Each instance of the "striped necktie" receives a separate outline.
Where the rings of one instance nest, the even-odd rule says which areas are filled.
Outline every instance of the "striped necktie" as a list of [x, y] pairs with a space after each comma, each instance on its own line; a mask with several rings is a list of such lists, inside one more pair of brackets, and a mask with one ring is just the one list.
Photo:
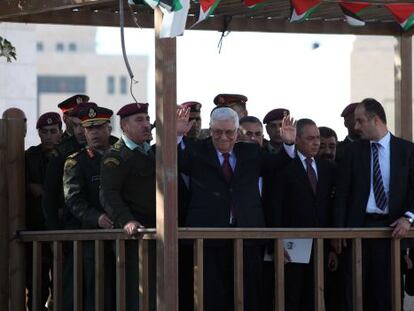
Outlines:
[[377, 206], [380, 210], [384, 211], [387, 205], [387, 198], [384, 187], [381, 170], [379, 162], [379, 151], [378, 153], [379, 144], [377, 143], [373, 143], [371, 144], [373, 159], [373, 182], [375, 201], [377, 205]]

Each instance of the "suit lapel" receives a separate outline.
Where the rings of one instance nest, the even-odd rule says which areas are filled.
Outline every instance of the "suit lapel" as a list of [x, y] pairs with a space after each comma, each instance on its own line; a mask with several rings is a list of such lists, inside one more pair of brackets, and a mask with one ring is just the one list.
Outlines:
[[293, 167], [292, 172], [297, 177], [299, 181], [303, 183], [308, 190], [313, 194], [314, 194], [308, 178], [307, 173], [305, 169], [299, 156], [297, 154], [293, 162], [292, 163]]
[[389, 192], [388, 205], [391, 212], [391, 207], [394, 206], [393, 203], [394, 193], [394, 189], [393, 184], [394, 186], [395, 182], [400, 174], [399, 170], [400, 166], [399, 164], [401, 160], [401, 151], [399, 147], [398, 149], [397, 141], [393, 135], [391, 135], [390, 144], [390, 171], [389, 188]]

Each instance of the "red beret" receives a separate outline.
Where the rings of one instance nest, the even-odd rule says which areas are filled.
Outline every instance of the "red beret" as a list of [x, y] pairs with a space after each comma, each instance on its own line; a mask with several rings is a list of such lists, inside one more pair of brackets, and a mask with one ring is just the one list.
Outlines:
[[148, 112], [148, 103], [133, 103], [123, 106], [117, 113], [117, 115], [119, 115], [121, 119], [122, 119], [131, 115], [139, 113], [143, 113], [147, 114]]
[[278, 109], [274, 109], [267, 113], [263, 120], [263, 123], [266, 124], [272, 121], [278, 120], [282, 120], [283, 119], [285, 115], [289, 115], [290, 113], [291, 112], [287, 109], [281, 108], [276, 108]]
[[185, 102], [181, 104], [181, 107], [184, 108], [190, 108], [190, 112], [200, 112], [201, 106], [202, 106], [201, 103], [194, 101], [188, 101], [190, 102]]
[[85, 108], [79, 111], [78, 115], [79, 119], [81, 119], [83, 128], [84, 127], [88, 127], [101, 125], [109, 121], [112, 115], [113, 115], [113, 111], [109, 109], [102, 107], [88, 107], [90, 108]]
[[346, 107], [345, 108], [342, 112], [341, 115], [341, 117], [345, 117], [349, 115], [350, 114], [354, 113], [355, 109], [358, 104], [359, 103], [352, 103], [350, 104]]
[[57, 124], [59, 125], [59, 129], [62, 125], [62, 121], [61, 118], [59, 114], [55, 112], [48, 112], [43, 114], [39, 117], [39, 118], [36, 124], [36, 129], [39, 129], [45, 126]]
[[80, 118], [80, 113], [84, 110], [92, 107], [96, 108], [97, 106], [97, 104], [92, 102], [83, 102], [79, 104], [76, 107], [70, 111], [69, 114], [70, 117], [75, 117]]
[[245, 105], [248, 99], [246, 96], [238, 94], [218, 94], [214, 99], [214, 104], [218, 106], [228, 106], [232, 104], [236, 104], [240, 103]]
[[78, 94], [71, 97], [70, 97], [58, 104], [58, 106], [62, 111], [64, 113], [69, 112], [75, 108], [78, 104], [86, 102], [90, 99], [89, 98], [87, 95]]

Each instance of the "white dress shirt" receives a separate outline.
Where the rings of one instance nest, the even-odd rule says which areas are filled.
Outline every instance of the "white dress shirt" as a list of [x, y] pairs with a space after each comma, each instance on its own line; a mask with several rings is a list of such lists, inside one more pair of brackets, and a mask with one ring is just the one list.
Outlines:
[[[301, 152], [297, 151], [298, 156], [301, 161], [302, 164], [306, 172], [307, 172], [307, 165], [306, 161], [307, 157], [304, 156]], [[316, 176], [317, 180], [318, 178], [318, 172], [315, 160], [312, 156], [312, 161], [311, 165], [315, 172]]]
[[[389, 204], [390, 165], [390, 143], [391, 135], [388, 131], [387, 134], [377, 142], [371, 140], [370, 144], [371, 152], [370, 175], [370, 192], [366, 209], [366, 213], [385, 214], [389, 214], [389, 209], [388, 202]], [[373, 142], [378, 144], [378, 155], [382, 178], [385, 192], [387, 199], [387, 203], [386, 207], [384, 211], [378, 208], [375, 199], [373, 184], [373, 159], [372, 146]]]

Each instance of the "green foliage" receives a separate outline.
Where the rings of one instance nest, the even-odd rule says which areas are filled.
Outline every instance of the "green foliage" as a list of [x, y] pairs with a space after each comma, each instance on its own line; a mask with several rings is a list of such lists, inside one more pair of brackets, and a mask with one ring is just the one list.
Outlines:
[[0, 58], [3, 57], [5, 57], [7, 61], [8, 62], [12, 62], [12, 59], [16, 60], [16, 50], [14, 46], [6, 39], [0, 36]]

